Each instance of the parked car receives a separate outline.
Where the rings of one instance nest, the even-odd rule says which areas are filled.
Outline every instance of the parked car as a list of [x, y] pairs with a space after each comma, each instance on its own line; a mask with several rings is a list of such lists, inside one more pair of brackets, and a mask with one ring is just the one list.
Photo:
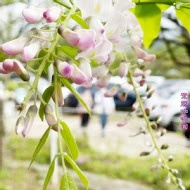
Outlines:
[[180, 124], [181, 123], [180, 118], [180, 110], [182, 109], [181, 104], [181, 93], [185, 93], [183, 92], [189, 93], [190, 91], [190, 80], [166, 80], [165, 83], [158, 88], [154, 96], [146, 102], [146, 106], [157, 103], [157, 107], [153, 110], [151, 112], [150, 119], [153, 120], [159, 114], [162, 118], [160, 125], [167, 128], [169, 130], [174, 131], [179, 130]]

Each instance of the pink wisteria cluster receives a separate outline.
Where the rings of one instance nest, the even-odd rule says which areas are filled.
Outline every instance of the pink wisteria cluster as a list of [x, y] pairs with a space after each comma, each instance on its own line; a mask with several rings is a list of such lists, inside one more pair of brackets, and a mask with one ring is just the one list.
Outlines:
[[[24, 35], [14, 40], [5, 43], [0, 46], [1, 51], [10, 56], [14, 56], [14, 59], [9, 58], [0, 63], [0, 73], [5, 74], [16, 72], [23, 80], [28, 81], [29, 79], [29, 74], [27, 70], [27, 63], [37, 58], [41, 49], [45, 49], [49, 56], [53, 57], [52, 63], [57, 71], [64, 79], [69, 79], [76, 84], [91, 88], [93, 79], [96, 79], [96, 86], [100, 88], [108, 87], [107, 86], [113, 73], [111, 69], [110, 69], [113, 62], [117, 59], [118, 55], [123, 58], [117, 69], [117, 74], [122, 78], [127, 76], [128, 72], [132, 65], [132, 63], [125, 52], [133, 52], [137, 66], [143, 68], [147, 66], [151, 62], [155, 60], [155, 56], [151, 54], [148, 54], [141, 48], [142, 44], [143, 32], [135, 16], [130, 10], [136, 6], [131, 0], [116, 0], [118, 1], [108, 0], [103, 1], [101, 0], [92, 1], [84, 0], [75, 0], [73, 6], [78, 8], [81, 13], [81, 19], [87, 24], [85, 28], [76, 22], [71, 26], [70, 22], [66, 25], [62, 25], [64, 21], [62, 21], [61, 16], [66, 17], [59, 5], [48, 8], [42, 8], [30, 7], [24, 10], [23, 11], [23, 16], [26, 21], [31, 24], [39, 23], [40, 22], [45, 25], [49, 25], [49, 28], [44, 31], [43, 26], [39, 29], [34, 28]], [[55, 53], [56, 48], [64, 45], [77, 49], [77, 54], [72, 60], [68, 54], [56, 56]], [[139, 83], [142, 87], [146, 81], [146, 77], [150, 74], [149, 70], [144, 71], [138, 68], [134, 69], [134, 77], [141, 76], [142, 78]], [[116, 85], [105, 93], [106, 97], [114, 96], [120, 88], [120, 85]], [[57, 88], [58, 95], [58, 103], [60, 107], [64, 104], [64, 100], [60, 85], [54, 88]], [[60, 39], [54, 47], [53, 52], [49, 52], [48, 48], [54, 43], [57, 32], [59, 33]], [[55, 93], [51, 96], [55, 101]], [[93, 66], [92, 62], [96, 62], [95, 66]], [[24, 136], [26, 135], [24, 131]]]

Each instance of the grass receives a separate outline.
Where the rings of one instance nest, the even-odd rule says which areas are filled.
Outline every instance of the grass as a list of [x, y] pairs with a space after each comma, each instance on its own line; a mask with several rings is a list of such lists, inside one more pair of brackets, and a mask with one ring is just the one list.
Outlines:
[[[156, 164], [156, 157], [150, 157], [150, 156], [142, 158], [143, 157], [131, 158], [115, 154], [106, 154], [100, 153], [91, 148], [88, 143], [86, 139], [78, 139], [77, 141], [80, 151], [80, 156], [78, 160], [78, 164], [82, 170], [87, 171], [98, 174], [103, 174], [112, 178], [119, 178], [124, 180], [135, 181], [139, 183], [150, 185], [153, 189], [158, 190], [158, 189], [171, 190], [176, 189], [170, 184], [163, 183], [165, 182], [167, 176], [167, 172], [161, 168], [155, 171], [154, 172], [150, 170], [152, 166]], [[20, 161], [30, 161], [34, 150], [39, 140], [33, 139], [23, 139], [16, 137], [9, 137], [7, 144], [7, 149], [9, 150], [10, 156], [12, 159]], [[170, 164], [172, 168], [179, 169], [179, 176], [183, 179], [184, 183], [188, 190], [190, 190], [190, 182], [189, 180], [190, 174], [189, 170], [190, 166], [190, 156], [184, 155], [175, 155], [175, 160]], [[43, 164], [49, 164], [49, 140], [45, 145], [45, 146], [37, 157], [36, 162]], [[7, 175], [6, 171], [0, 173], [0, 181], [5, 180], [6, 182]], [[15, 177], [19, 179], [19, 175], [25, 175], [26, 171], [20, 170], [18, 175]], [[2, 185], [0, 182], [0, 190], [4, 190]]]

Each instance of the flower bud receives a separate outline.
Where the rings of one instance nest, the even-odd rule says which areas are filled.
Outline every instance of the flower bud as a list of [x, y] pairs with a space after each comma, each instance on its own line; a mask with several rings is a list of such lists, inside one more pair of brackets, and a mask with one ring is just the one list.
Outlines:
[[43, 13], [43, 17], [45, 18], [48, 23], [50, 23], [55, 21], [59, 18], [61, 11], [62, 10], [58, 7], [54, 6], [52, 8], [51, 6], [48, 10]]
[[29, 81], [30, 77], [27, 71], [24, 67], [19, 61], [15, 60], [13, 61], [14, 63], [14, 69], [15, 71], [18, 75], [23, 81]]
[[148, 117], [150, 114], [150, 110], [152, 109], [148, 108], [145, 108], [145, 112]]
[[28, 23], [33, 24], [38, 22], [42, 20], [44, 9], [42, 8], [38, 8], [32, 7], [30, 8], [24, 9], [22, 13], [23, 16]]
[[157, 124], [161, 122], [162, 118], [163, 117], [159, 115], [157, 116], [156, 116], [155, 120]]
[[[61, 107], [64, 105], [64, 99], [62, 91], [62, 88], [60, 87], [62, 87], [60, 83], [58, 83], [57, 86], [53, 87], [56, 88], [57, 88], [58, 103], [58, 106]], [[55, 99], [56, 94], [55, 93], [55, 88], [54, 91], [52, 95], [52, 100], [53, 98], [54, 102], [56, 102]]]
[[169, 163], [170, 162], [174, 160], [174, 158], [171, 154], [168, 158]]
[[67, 79], [70, 78], [74, 69], [73, 66], [64, 61], [65, 62], [59, 61], [61, 60], [56, 60], [55, 63], [54, 63], [58, 71], [63, 77]]
[[133, 76], [135, 77], [142, 76], [144, 72], [141, 70], [137, 68], [134, 70]]
[[25, 137], [27, 135], [31, 128], [33, 124], [35, 117], [37, 113], [38, 109], [36, 105], [31, 105], [33, 106], [30, 106], [26, 114], [24, 121], [24, 130], [22, 132], [23, 137]]
[[72, 73], [70, 77], [73, 82], [79, 85], [83, 84], [89, 81], [88, 80], [88, 79], [86, 75], [74, 64], [73, 63], [73, 68], [74, 68]]
[[151, 98], [153, 94], [155, 91], [154, 89], [150, 90], [148, 93], [147, 98]]
[[138, 102], [135, 102], [132, 106], [132, 111], [138, 110], [137, 109], [139, 106]]
[[126, 125], [127, 124], [127, 120], [123, 120], [118, 123], [117, 124], [118, 127], [122, 127]]
[[150, 155], [150, 152], [144, 151], [145, 152], [141, 152], [140, 155], [141, 156], [146, 156]]
[[1, 45], [1, 49], [5, 54], [10, 55], [16, 55], [21, 53], [25, 45], [29, 40], [29, 38], [28, 37], [24, 37], [22, 36], [16, 39], [5, 43]]
[[58, 131], [57, 126], [57, 121], [55, 116], [53, 110], [52, 106], [50, 104], [46, 104], [48, 105], [44, 106], [44, 111], [46, 120], [49, 126], [52, 126], [52, 129], [56, 131]]
[[40, 42], [41, 41], [36, 41], [35, 43], [31, 43], [30, 45], [24, 47], [24, 48], [21, 54], [22, 54], [22, 57], [25, 62], [27, 62], [33, 59], [37, 54], [40, 50], [41, 47]]
[[167, 130], [165, 129], [164, 128], [161, 132], [160, 136], [162, 136], [166, 134]]
[[162, 150], [164, 150], [169, 148], [169, 145], [167, 144], [163, 144], [161, 147]]
[[112, 97], [117, 93], [121, 86], [119, 84], [117, 85], [116, 85], [111, 88], [106, 92], [104, 94], [105, 97]]
[[157, 127], [158, 127], [156, 123], [152, 123], [151, 125], [152, 129], [157, 129]]
[[21, 133], [23, 131], [24, 127], [24, 117], [22, 116], [18, 118], [16, 123], [15, 130], [15, 131], [17, 135]]
[[61, 36], [64, 37], [66, 41], [70, 44], [74, 46], [78, 46], [80, 49], [80, 50], [84, 51], [88, 49], [96, 47], [95, 46], [95, 35], [96, 35], [94, 30], [88, 29], [79, 29], [76, 31], [72, 31], [68, 29], [63, 27], [59, 27], [58, 31]]
[[3, 62], [0, 62], [0, 73], [3, 74], [7, 74], [9, 73], [5, 70], [4, 70], [3, 66]]
[[170, 169], [171, 172], [175, 175], [179, 173], [180, 172], [176, 169]]
[[126, 76], [128, 73], [128, 71], [129, 63], [121, 62], [120, 66], [119, 67], [119, 75], [121, 78], [126, 77]]
[[14, 64], [14, 60], [12, 59], [5, 59], [3, 62], [3, 68], [7, 73], [14, 72], [15, 71]]

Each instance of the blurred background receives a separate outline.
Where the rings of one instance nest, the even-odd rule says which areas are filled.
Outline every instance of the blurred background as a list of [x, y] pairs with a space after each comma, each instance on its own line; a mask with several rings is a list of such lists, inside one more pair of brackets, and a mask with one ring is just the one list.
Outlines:
[[[149, 135], [142, 132], [146, 125], [143, 119], [134, 115], [132, 111], [132, 107], [136, 101], [136, 97], [133, 90], [124, 85], [126, 81], [114, 76], [110, 81], [109, 88], [119, 83], [123, 86], [113, 99], [115, 110], [107, 114], [107, 124], [102, 123], [101, 109], [98, 100], [97, 94], [101, 94], [101, 92], [94, 84], [90, 90], [74, 85], [82, 97], [89, 100], [89, 104], [92, 109], [92, 117], [89, 118], [82, 107], [74, 96], [66, 89], [62, 88], [65, 99], [65, 104], [60, 110], [62, 119], [70, 126], [77, 141], [80, 152], [77, 162], [80, 167], [85, 173], [89, 179], [90, 185], [90, 190], [151, 190], [156, 189], [172, 190], [175, 188], [167, 181], [167, 172], [154, 166], [158, 163], [156, 151], [147, 157], [140, 157], [139, 154], [143, 151], [147, 151], [152, 150], [152, 143]], [[187, 190], [190, 189], [190, 183], [189, 179], [190, 175], [190, 144], [181, 127], [180, 113], [181, 107], [181, 93], [190, 93], [190, 36], [186, 29], [181, 25], [180, 21], [176, 19], [174, 11], [170, 8], [169, 10], [163, 13], [161, 31], [159, 37], [154, 42], [148, 52], [156, 54], [157, 60], [148, 67], [152, 70], [151, 76], [147, 78], [147, 84], [137, 89], [142, 97], [147, 95], [146, 89], [149, 84], [153, 84], [155, 91], [154, 95], [147, 101], [145, 101], [145, 106], [157, 105], [150, 115], [150, 120], [154, 120], [158, 114], [162, 117], [156, 133], [158, 137], [163, 129], [167, 129], [168, 132], [158, 140], [160, 145], [167, 143], [170, 147], [165, 153], [166, 157], [173, 155], [175, 159], [171, 163], [171, 167], [179, 169], [179, 176], [183, 179]], [[50, 139], [45, 145], [38, 156], [36, 161], [30, 170], [27, 169], [34, 150], [40, 138], [47, 128], [46, 123], [37, 118], [34, 125], [27, 138], [23, 139], [22, 137], [16, 135], [14, 131], [16, 121], [19, 114], [15, 106], [21, 104], [29, 88], [16, 75], [0, 75], [0, 186], [0, 190], [11, 190], [16, 189], [23, 190], [42, 189], [43, 182], [50, 162]], [[28, 25], [22, 17], [22, 10], [28, 6], [28, 4], [36, 6], [47, 6], [51, 1], [32, 1], [0, 0], [0, 44], [17, 37], [22, 33], [30, 29]], [[39, 90], [42, 94], [50, 83], [47, 78], [41, 78], [39, 82]], [[71, 172], [81, 189], [84, 189], [76, 175], [71, 169]], [[52, 183], [49, 188], [50, 190], [58, 189], [58, 186]], [[0, 61], [2, 61], [7, 57], [0, 51]], [[126, 126], [122, 127], [118, 127], [123, 122], [127, 122]], [[35, 79], [31, 73], [31, 80]], [[136, 82], [140, 79], [135, 78]]]

